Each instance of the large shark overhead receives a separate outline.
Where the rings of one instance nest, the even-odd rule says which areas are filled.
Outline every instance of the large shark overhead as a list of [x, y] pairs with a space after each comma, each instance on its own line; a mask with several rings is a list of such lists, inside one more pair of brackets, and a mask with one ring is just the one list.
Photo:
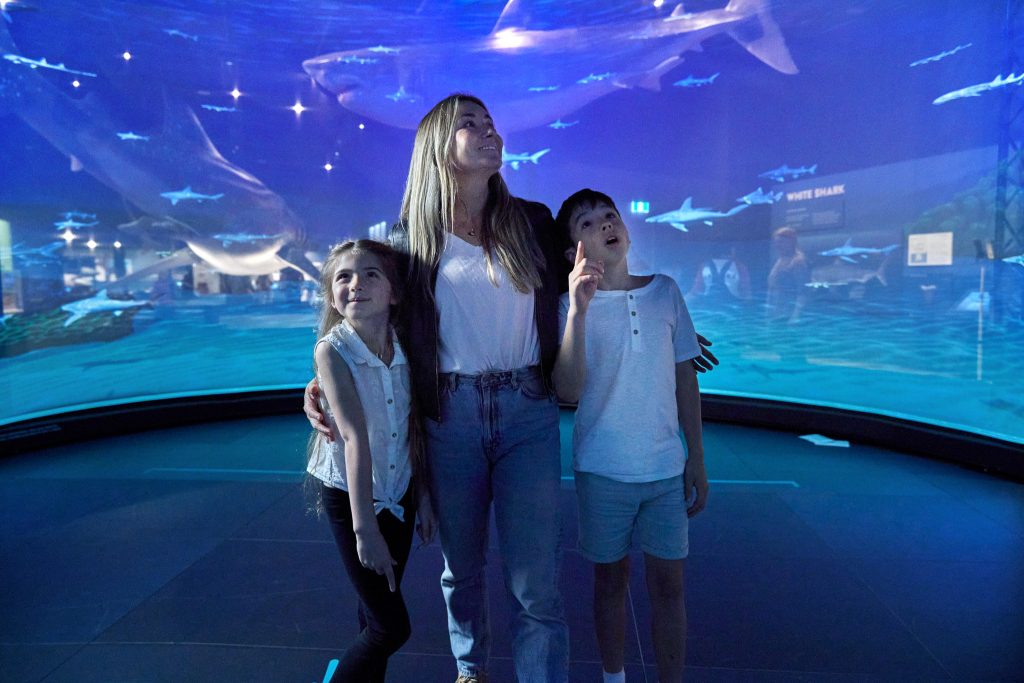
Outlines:
[[[163, 127], [145, 136], [145, 144], [126, 143], [119, 132], [123, 130], [93, 95], [79, 101], [68, 97], [35, 70], [5, 59], [0, 61], [0, 113], [12, 112], [72, 160], [72, 169], [81, 168], [150, 216], [166, 219], [145, 224], [176, 228], [151, 237], [184, 242], [189, 248], [162, 263], [168, 268], [189, 261], [202, 260], [223, 273], [241, 275], [269, 274], [289, 265], [315, 280], [318, 270], [303, 256], [303, 226], [281, 198], [251, 174], [222, 157], [188, 106], [165, 101]], [[223, 246], [210, 235], [223, 232], [267, 234], [277, 238], [261, 244]], [[0, 54], [18, 54], [18, 49], [4, 23], [0, 21]], [[181, 188], [200, 190], [202, 194], [184, 192]], [[190, 201], [201, 197], [211, 201]]]
[[519, 1], [511, 0], [493, 32], [483, 38], [390, 47], [386, 52], [379, 47], [331, 53], [304, 61], [305, 71], [350, 111], [399, 128], [414, 128], [431, 105], [454, 91], [470, 92], [482, 98], [496, 117], [503, 133], [547, 125], [618, 89], [639, 87], [660, 91], [662, 76], [682, 61], [682, 55], [689, 50], [701, 50], [701, 42], [722, 32], [732, 37], [751, 54], [782, 74], [798, 73], [781, 32], [770, 14], [768, 0], [731, 0], [724, 9], [685, 13], [680, 5], [669, 17], [546, 30], [532, 30], [514, 25]]

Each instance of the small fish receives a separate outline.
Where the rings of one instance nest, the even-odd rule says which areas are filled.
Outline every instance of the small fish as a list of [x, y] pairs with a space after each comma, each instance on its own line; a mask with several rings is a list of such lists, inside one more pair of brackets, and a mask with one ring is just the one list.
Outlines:
[[968, 48], [972, 46], [972, 42], [966, 44], [957, 46], [951, 50], [940, 52], [939, 54], [921, 59], [911, 63], [909, 67], [915, 67], [930, 63], [939, 61], [945, 58], [953, 55], [960, 51]]
[[58, 230], [75, 229], [94, 226], [99, 223], [96, 221], [85, 223], [70, 219], [64, 219], [66, 220], [55, 222], [53, 224]]
[[552, 128], [558, 130], [564, 129], [578, 124], [580, 121], [564, 122], [563, 123], [560, 119], [548, 125]]
[[852, 238], [848, 238], [842, 246], [832, 249], [819, 252], [821, 256], [832, 256], [837, 257], [844, 261], [856, 264], [857, 262], [853, 257], [859, 257], [864, 260], [871, 254], [887, 254], [898, 248], [898, 244], [893, 244], [880, 248], [856, 247], [852, 245]]
[[78, 218], [84, 220], [92, 220], [96, 219], [96, 214], [83, 212], [73, 211], [69, 211], [59, 214], [64, 218], [68, 220]]
[[222, 106], [207, 104], [199, 105], [204, 109], [216, 112], [238, 112], [237, 108], [233, 106]]
[[84, 71], [69, 69], [63, 63], [55, 64], [48, 62], [44, 56], [39, 60], [35, 60], [11, 53], [5, 53], [2, 58], [15, 64], [28, 66], [32, 69], [43, 68], [76, 75], [91, 77], [95, 78], [98, 74]]
[[377, 63], [380, 61], [375, 58], [365, 58], [354, 55], [348, 55], [344, 57], [339, 57], [336, 61], [340, 63], [365, 65]]
[[176, 205], [179, 201], [192, 200], [200, 201], [209, 200], [216, 200], [224, 197], [223, 193], [212, 195], [206, 195], [193, 192], [190, 186], [186, 186], [182, 191], [172, 191], [161, 193], [159, 195], [171, 201], [172, 205]]
[[777, 182], [785, 182], [787, 175], [794, 179], [804, 175], [808, 175], [815, 174], [817, 169], [817, 164], [807, 167], [791, 168], [784, 164], [781, 167], [762, 173], [757, 176], [768, 178]]
[[1012, 74], [1008, 76], [1004, 77], [998, 75], [990, 82], [978, 84], [959, 89], [945, 94], [937, 98], [933, 102], [934, 105], [942, 104], [957, 99], [980, 96], [983, 93], [994, 89], [1011, 85], [1020, 85], [1024, 80], [1024, 71], [1020, 75]]
[[554, 85], [552, 86], [533, 86], [528, 88], [528, 91], [533, 92], [550, 92], [558, 90], [560, 86], [558, 85]]
[[404, 86], [400, 86], [397, 92], [385, 95], [385, 97], [397, 103], [400, 102], [409, 102], [413, 103], [419, 101], [420, 98], [416, 95], [411, 94], [405, 91]]
[[169, 36], [175, 37], [179, 37], [186, 40], [190, 40], [194, 42], [198, 42], [199, 38], [197, 35], [188, 34], [181, 31], [177, 29], [168, 29], [166, 28], [162, 31]]
[[128, 132], [119, 132], [115, 134], [122, 140], [133, 141], [149, 141], [151, 136], [140, 135], [130, 131]]
[[1004, 262], [1024, 266], [1024, 254], [1015, 256], [1009, 257], [1002, 259]]
[[400, 52], [400, 48], [394, 48], [381, 45], [377, 45], [377, 46], [366, 49], [370, 52], [385, 54], [396, 54]]
[[585, 77], [576, 81], [579, 84], [584, 85], [609, 79], [615, 75], [611, 72], [606, 72], [599, 74], [594, 74], [592, 73]]
[[720, 74], [720, 71], [707, 78], [695, 78], [692, 74], [679, 81], [672, 84], [679, 87], [699, 87], [712, 84]]
[[506, 163], [510, 165], [513, 170], [518, 170], [520, 165], [527, 162], [530, 162], [536, 165], [541, 157], [550, 151], [550, 147], [532, 154], [526, 153], [508, 153], [502, 148], [502, 163]]

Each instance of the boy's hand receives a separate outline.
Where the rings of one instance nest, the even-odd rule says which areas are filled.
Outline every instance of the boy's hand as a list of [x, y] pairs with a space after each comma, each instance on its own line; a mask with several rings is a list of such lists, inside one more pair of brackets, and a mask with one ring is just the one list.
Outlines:
[[684, 492], [688, 502], [693, 495], [692, 503], [687, 510], [687, 516], [691, 518], [705, 509], [709, 488], [703, 457], [698, 459], [688, 459], [684, 471]]
[[324, 416], [319, 410], [319, 400], [320, 396], [319, 385], [314, 377], [307, 385], [304, 392], [304, 399], [303, 408], [311, 427], [325, 436], [328, 441], [332, 441], [333, 437], [330, 429], [325, 420]]
[[600, 261], [589, 260], [585, 257], [583, 241], [579, 241], [577, 245], [574, 267], [569, 276], [570, 307], [574, 309], [581, 314], [585, 313], [603, 276], [604, 264]]

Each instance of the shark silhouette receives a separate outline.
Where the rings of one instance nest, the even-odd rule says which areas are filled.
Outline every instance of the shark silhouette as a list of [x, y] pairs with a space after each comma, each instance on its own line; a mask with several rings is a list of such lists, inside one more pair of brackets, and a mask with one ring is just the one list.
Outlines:
[[668, 223], [682, 232], [687, 232], [686, 223], [699, 220], [710, 226], [713, 219], [729, 217], [749, 208], [750, 204], [744, 203], [739, 204], [726, 212], [718, 212], [708, 208], [693, 208], [692, 203], [692, 197], [688, 197], [683, 203], [680, 208], [669, 212], [649, 217], [645, 221], [649, 223]]
[[[187, 247], [150, 267], [110, 285], [110, 290], [123, 289], [138, 279], [172, 267], [201, 260], [222, 273], [238, 275], [262, 275], [291, 266], [314, 280], [319, 274], [303, 254], [304, 232], [301, 222], [280, 197], [251, 174], [224, 158], [211, 142], [190, 107], [165, 100], [162, 130], [149, 133], [147, 145], [124, 144], [117, 135], [122, 129], [92, 95], [78, 101], [68, 97], [36, 72], [7, 60], [0, 60], [0, 113], [12, 112], [72, 160], [72, 168], [81, 168], [147, 214], [162, 219], [137, 224], [161, 227], [162, 240], [184, 242]], [[264, 242], [226, 245], [210, 236], [220, 232], [267, 234], [276, 238]], [[167, 195], [193, 185], [212, 195], [218, 195], [217, 201], [168, 201]], [[5, 25], [0, 21], [0, 52], [14, 54], [18, 51]]]
[[682, 61], [681, 55], [689, 50], [701, 50], [701, 42], [724, 32], [773, 69], [788, 74], [798, 73], [780, 30], [770, 14], [768, 0], [731, 0], [725, 8], [685, 14], [679, 5], [670, 17], [547, 30], [529, 30], [516, 25], [521, 2], [510, 0], [490, 35], [448, 43], [427, 42], [380, 51], [380, 47], [331, 53], [304, 61], [303, 68], [319, 85], [336, 96], [341, 105], [357, 114], [400, 128], [415, 128], [428, 106], [457, 90], [471, 92], [484, 100], [499, 119], [501, 131], [509, 132], [547, 125], [618, 89], [640, 87], [659, 91], [661, 77]]

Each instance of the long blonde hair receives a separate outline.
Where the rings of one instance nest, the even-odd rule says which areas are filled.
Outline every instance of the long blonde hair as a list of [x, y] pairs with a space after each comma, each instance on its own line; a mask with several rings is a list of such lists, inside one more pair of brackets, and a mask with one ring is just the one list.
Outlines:
[[[474, 96], [456, 93], [439, 102], [424, 116], [418, 127], [401, 209], [401, 218], [408, 230], [413, 283], [429, 290], [429, 275], [439, 262], [446, 233], [453, 229], [458, 186], [453, 166], [452, 151], [460, 102], [473, 102], [486, 109], [486, 105]], [[526, 293], [541, 286], [540, 272], [544, 266], [544, 259], [525, 214], [512, 197], [500, 173], [496, 172], [488, 179], [488, 194], [480, 236], [487, 260], [488, 275], [492, 283], [498, 283], [494, 268], [494, 258], [506, 270], [515, 288], [521, 292]]]

